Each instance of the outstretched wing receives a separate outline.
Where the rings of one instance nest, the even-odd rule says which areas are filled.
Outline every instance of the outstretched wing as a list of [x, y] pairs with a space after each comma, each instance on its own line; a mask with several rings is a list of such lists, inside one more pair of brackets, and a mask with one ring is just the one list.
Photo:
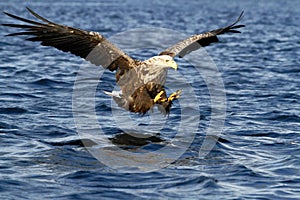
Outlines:
[[220, 35], [226, 33], [239, 33], [241, 32], [235, 29], [241, 28], [246, 26], [244, 25], [236, 25], [240, 20], [243, 15], [243, 11], [236, 21], [232, 24], [228, 26], [214, 30], [205, 33], [194, 35], [170, 47], [159, 54], [160, 55], [169, 55], [173, 57], [177, 56], [178, 55], [180, 57], [184, 57], [185, 55], [202, 47], [210, 45], [212, 43], [217, 42], [219, 41], [216, 35]]
[[50, 21], [40, 16], [29, 8], [27, 8], [30, 13], [38, 19], [42, 21], [42, 23], [26, 19], [4, 12], [7, 15], [13, 18], [28, 23], [26, 24], [2, 24], [2, 25], [16, 28], [20, 28], [26, 30], [22, 32], [13, 33], [6, 36], [29, 35], [27, 36], [34, 36], [26, 39], [30, 41], [36, 41], [41, 42], [41, 45], [48, 46], [52, 46], [56, 48], [65, 52], [69, 52], [85, 59], [93, 64], [97, 65], [101, 65], [105, 68], [107, 68], [112, 71], [117, 69], [118, 67], [125, 68], [130, 68], [131, 64], [135, 61], [126, 54], [111, 43], [100, 34], [96, 32], [91, 32], [58, 24]]

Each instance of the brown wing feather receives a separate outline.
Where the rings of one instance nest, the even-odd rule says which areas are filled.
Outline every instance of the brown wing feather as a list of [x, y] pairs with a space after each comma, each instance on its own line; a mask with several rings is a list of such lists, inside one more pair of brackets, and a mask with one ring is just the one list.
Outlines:
[[100, 34], [96, 32], [90, 32], [75, 28], [57, 24], [46, 19], [40, 16], [29, 8], [27, 8], [30, 13], [38, 19], [42, 21], [43, 23], [38, 22], [26, 19], [4, 12], [7, 15], [15, 19], [28, 23], [27, 25], [21, 24], [3, 24], [1, 25], [17, 28], [25, 29], [27, 31], [15, 33], [12, 33], [7, 36], [27, 35], [32, 37], [25, 39], [31, 41], [37, 41], [41, 42], [41, 45], [54, 47], [65, 52], [69, 52], [73, 54], [81, 57], [89, 61], [93, 64], [97, 65], [101, 65], [106, 68], [110, 69], [111, 71], [116, 70], [120, 65], [123, 68], [131, 68], [131, 64], [135, 62], [130, 57], [107, 40]]
[[241, 32], [235, 29], [241, 28], [246, 26], [244, 25], [236, 25], [240, 20], [243, 15], [243, 11], [236, 21], [232, 24], [228, 26], [218, 29], [214, 30], [201, 34], [194, 35], [170, 47], [159, 54], [160, 55], [169, 55], [173, 57], [177, 56], [182, 57], [189, 53], [202, 47], [210, 45], [212, 43], [217, 42], [219, 41], [216, 35], [220, 35], [226, 33], [239, 33]]

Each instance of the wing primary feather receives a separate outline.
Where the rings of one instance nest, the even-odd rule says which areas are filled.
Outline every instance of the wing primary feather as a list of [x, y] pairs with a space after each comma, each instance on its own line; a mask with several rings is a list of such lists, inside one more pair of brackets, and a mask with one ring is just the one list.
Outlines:
[[0, 25], [7, 26], [17, 28], [22, 28], [29, 29], [33, 28], [36, 29], [36, 27], [31, 25], [16, 24], [2, 24]]
[[21, 21], [28, 23], [37, 25], [41, 26], [45, 25], [44, 24], [30, 20], [17, 16], [6, 12], [2, 12], [7, 15], [8, 15], [8, 16]]
[[6, 36], [12, 36], [25, 35], [33, 35], [37, 33], [35, 31], [31, 32], [32, 31], [25, 31], [27, 32], [23, 32], [13, 33], [5, 35]]
[[240, 21], [244, 14], [244, 11], [242, 11], [236, 21], [229, 26], [230, 27], [232, 27]]
[[32, 14], [32, 15], [41, 20], [50, 24], [54, 24], [54, 23], [42, 17], [36, 13], [28, 7], [25, 8]]
[[236, 25], [241, 19], [244, 13], [244, 12], [243, 10], [235, 22], [228, 26], [223, 28], [217, 29], [210, 32], [213, 34], [218, 35], [226, 33], [242, 33], [239, 31], [233, 29], [235, 29], [245, 27], [245, 25]]

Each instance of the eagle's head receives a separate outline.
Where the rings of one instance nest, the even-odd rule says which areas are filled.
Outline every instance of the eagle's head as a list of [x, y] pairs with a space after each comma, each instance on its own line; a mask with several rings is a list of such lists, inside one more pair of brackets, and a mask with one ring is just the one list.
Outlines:
[[176, 62], [174, 61], [173, 57], [172, 57], [168, 55], [158, 55], [160, 56], [156, 56], [149, 58], [151, 59], [146, 60], [145, 62], [153, 66], [163, 68], [172, 68], [176, 70], [177, 70], [178, 66]]

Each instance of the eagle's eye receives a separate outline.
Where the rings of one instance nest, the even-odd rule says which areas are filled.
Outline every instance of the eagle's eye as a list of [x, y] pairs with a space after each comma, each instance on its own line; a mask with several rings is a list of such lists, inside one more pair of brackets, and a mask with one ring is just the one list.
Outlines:
[[169, 62], [171, 60], [166, 60], [166, 62]]

